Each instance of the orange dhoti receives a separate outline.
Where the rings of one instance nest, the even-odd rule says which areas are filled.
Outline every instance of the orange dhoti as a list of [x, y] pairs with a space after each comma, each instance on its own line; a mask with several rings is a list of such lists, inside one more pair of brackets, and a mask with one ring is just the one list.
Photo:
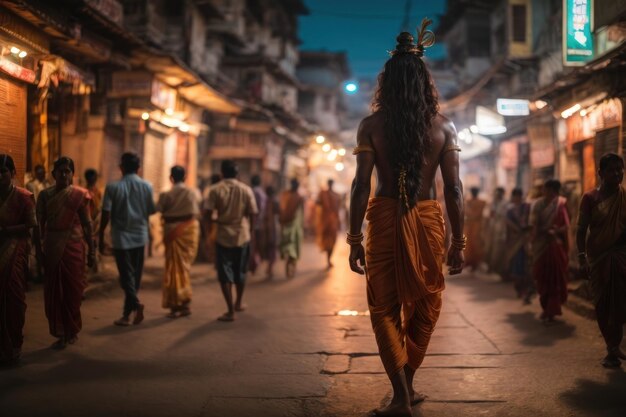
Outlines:
[[441, 310], [442, 302], [441, 293], [445, 286], [442, 270], [444, 255], [445, 226], [441, 207], [438, 202], [433, 200], [421, 201], [404, 215], [399, 213], [398, 200], [384, 197], [370, 198], [367, 214], [368, 222], [366, 252], [368, 302], [372, 324], [382, 361], [388, 376], [398, 373], [406, 364], [415, 370], [421, 365]]

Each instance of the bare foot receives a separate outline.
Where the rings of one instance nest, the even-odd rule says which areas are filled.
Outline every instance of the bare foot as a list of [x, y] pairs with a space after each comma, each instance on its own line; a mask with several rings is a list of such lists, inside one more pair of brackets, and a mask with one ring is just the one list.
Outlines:
[[424, 401], [427, 397], [428, 396], [422, 393], [412, 391], [410, 392], [409, 393], [409, 398], [411, 398], [411, 406], [416, 405]]
[[70, 344], [75, 344], [77, 341], [79, 336], [75, 335], [66, 340], [67, 343]]
[[411, 409], [409, 404], [403, 403], [395, 403], [392, 401], [389, 405], [383, 408], [378, 409], [374, 410], [374, 415], [378, 416], [387, 417], [411, 417], [412, 415]]
[[227, 313], [229, 312], [225, 313], [216, 320], [226, 322], [231, 322], [235, 320], [235, 318], [234, 313]]
[[243, 304], [239, 305], [236, 305], [235, 307], [235, 311], [240, 312], [242, 312], [246, 310], [247, 309], [247, 305]]
[[66, 341], [62, 338], [59, 338], [58, 340], [51, 345], [51, 348], [55, 350], [60, 350], [65, 349], [67, 345]]

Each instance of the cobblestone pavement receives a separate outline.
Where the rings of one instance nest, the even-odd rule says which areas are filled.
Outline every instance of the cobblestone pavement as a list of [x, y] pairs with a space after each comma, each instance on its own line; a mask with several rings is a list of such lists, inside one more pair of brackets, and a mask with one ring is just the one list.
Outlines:
[[[361, 417], [390, 398], [390, 388], [380, 362], [366, 311], [364, 278], [351, 273], [346, 265], [347, 248], [340, 243], [334, 258], [336, 266], [330, 271], [324, 271], [324, 257], [308, 242], [295, 279], [285, 280], [280, 262], [277, 277], [268, 282], [259, 274], [250, 278], [245, 297], [248, 309], [231, 324], [215, 321], [225, 309], [212, 268], [202, 264], [193, 268], [194, 298], [191, 317], [170, 320], [160, 305], [161, 258], [149, 259], [141, 299], [146, 305], [146, 322], [125, 329], [111, 325], [121, 312], [122, 290], [104, 284], [102, 291], [92, 290], [83, 305], [83, 330], [77, 344], [59, 352], [48, 349], [53, 340], [48, 334], [43, 309], [43, 292], [39, 286], [29, 291], [23, 362], [16, 368], [0, 370], [0, 417], [34, 416], [314, 416]], [[538, 305], [522, 306], [510, 286], [485, 275], [466, 274], [448, 279], [442, 315], [423, 366], [416, 374], [416, 389], [429, 395], [426, 402], [414, 408], [414, 417], [515, 416], [551, 417], [566, 416], [605, 417], [626, 415], [626, 372], [602, 369], [603, 344], [595, 323], [566, 310], [560, 324], [545, 328], [538, 320]], [[341, 310], [355, 311], [353, 317], [336, 315]]]

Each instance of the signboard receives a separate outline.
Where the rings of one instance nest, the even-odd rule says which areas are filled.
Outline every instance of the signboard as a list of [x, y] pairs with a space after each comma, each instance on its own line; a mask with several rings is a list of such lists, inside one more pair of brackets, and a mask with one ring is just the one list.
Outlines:
[[593, 0], [564, 0], [563, 5], [563, 57], [564, 65], [575, 66], [581, 66], [593, 58], [593, 36], [592, 31], [593, 27]]
[[31, 70], [14, 63], [3, 57], [0, 57], [0, 70], [1, 70], [17, 79], [30, 83], [34, 83], [36, 79], [36, 75], [34, 71]]
[[549, 122], [542, 124], [534, 124], [528, 126], [528, 135], [530, 139], [530, 159], [531, 167], [536, 168], [540, 168], [549, 167], [555, 164], [555, 148], [552, 133], [552, 126]]
[[529, 115], [529, 101], [521, 99], [497, 99], [497, 112], [502, 115], [507, 116], [524, 116]]

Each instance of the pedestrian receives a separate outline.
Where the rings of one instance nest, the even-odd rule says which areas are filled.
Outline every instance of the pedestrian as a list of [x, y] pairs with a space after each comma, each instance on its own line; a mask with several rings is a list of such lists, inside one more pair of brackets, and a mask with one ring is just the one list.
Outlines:
[[503, 280], [507, 280], [505, 258], [506, 224], [507, 212], [509, 204], [505, 199], [505, 189], [501, 187], [497, 187], [494, 191], [493, 200], [491, 204], [488, 225], [488, 244], [487, 257], [488, 271], [492, 273], [500, 274]]
[[298, 192], [299, 186], [299, 181], [294, 177], [290, 182], [290, 189], [282, 192], [280, 196], [279, 205], [279, 220], [281, 228], [280, 249], [281, 259], [286, 259], [286, 278], [292, 278], [295, 276], [296, 268], [301, 252], [301, 242], [303, 237], [304, 199]]
[[507, 271], [508, 279], [513, 281], [518, 298], [523, 298], [525, 304], [529, 304], [533, 293], [534, 289], [528, 267], [529, 263], [529, 255], [528, 251], [531, 226], [529, 226], [530, 205], [523, 201], [523, 192], [521, 188], [516, 188], [512, 190], [511, 199], [511, 204], [506, 214], [506, 240], [503, 245], [505, 249], [504, 263], [507, 267]]
[[[254, 175], [251, 179], [251, 183], [253, 192], [259, 213], [258, 214], [257, 219], [263, 219], [265, 215], [265, 210], [267, 199], [266, 193], [262, 186], [261, 177], [258, 175]], [[262, 259], [260, 248], [257, 246], [260, 241], [260, 235], [261, 221], [257, 221], [255, 224], [255, 228], [254, 233], [256, 238], [252, 240], [249, 270], [254, 275], [258, 266]]]
[[[36, 202], [41, 191], [53, 185], [53, 182], [48, 179], [46, 173], [44, 166], [39, 164], [34, 167], [32, 179], [26, 183], [25, 188], [33, 194]], [[32, 237], [31, 252], [29, 258], [29, 274], [33, 282], [40, 283], [43, 281], [44, 272], [42, 263], [40, 262], [41, 258], [36, 256], [36, 248], [40, 247], [40, 243], [38, 242], [39, 236], [36, 232]]]
[[33, 194], [36, 202], [38, 198], [40, 193], [40, 192], [48, 188], [54, 184], [47, 178], [46, 171], [43, 165], [40, 164], [35, 166], [33, 173], [33, 178], [26, 183], [25, 188]]
[[[205, 257], [206, 262], [210, 264], [215, 264], [216, 252], [217, 225], [215, 221], [217, 218], [215, 211], [209, 224], [202, 215], [200, 222], [201, 222], [203, 237], [202, 243], [204, 246], [202, 253]], [[203, 206], [201, 211], [205, 210], [204, 204], [206, 204], [209, 191], [211, 187], [221, 181], [221, 174], [213, 174], [210, 178], [210, 185], [206, 187], [202, 195]]]
[[276, 192], [273, 186], [268, 186], [265, 191], [267, 198], [267, 202], [263, 217], [259, 219], [260, 229], [258, 240], [256, 244], [262, 260], [267, 261], [266, 278], [273, 279], [273, 268], [276, 260], [276, 256], [278, 239], [278, 220], [280, 212], [279, 202], [276, 197]]
[[[98, 177], [98, 173], [95, 169], [91, 168], [85, 171], [84, 175], [86, 183], [86, 188], [91, 195], [91, 199], [89, 201], [89, 206], [92, 223], [92, 238], [96, 243], [98, 236], [98, 230], [100, 222], [102, 201], [102, 193], [100, 189], [97, 185]], [[96, 256], [96, 261], [92, 269], [93, 272], [97, 272], [99, 261], [97, 253]]]
[[[43, 262], [45, 275], [44, 290], [45, 309], [51, 335], [59, 339], [51, 346], [56, 349], [64, 349], [66, 345], [75, 343], [82, 326], [82, 322], [80, 309], [84, 290], [86, 286], [86, 277], [85, 260], [88, 267], [93, 267], [95, 260], [95, 250], [89, 206], [90, 194], [86, 189], [72, 185], [75, 170], [73, 160], [63, 156], [54, 162], [52, 174], [55, 180], [55, 185], [40, 192], [36, 207], [37, 217], [43, 244]], [[89, 249], [85, 255], [85, 247]]]
[[151, 184], [139, 177], [140, 157], [134, 153], [127, 152], [122, 155], [120, 167], [123, 176], [121, 180], [107, 184], [103, 198], [101, 222], [99, 233], [99, 248], [103, 255], [105, 251], [104, 232], [110, 220], [113, 251], [120, 279], [120, 286], [124, 290], [125, 296], [122, 317], [114, 321], [114, 325], [127, 326], [131, 324], [130, 318], [131, 314], [135, 313], [132, 324], [140, 324], [144, 318], [144, 306], [138, 298], [144, 263], [145, 246], [149, 243], [149, 216], [156, 212], [153, 197], [153, 192]]
[[25, 288], [28, 259], [30, 251], [30, 230], [36, 227], [35, 206], [34, 195], [29, 191], [14, 184], [16, 173], [15, 165], [11, 156], [6, 154], [0, 154], [0, 365], [8, 365], [16, 363], [19, 359], [23, 340], [23, 329], [25, 321], [26, 304], [25, 299]]
[[[205, 212], [204, 216], [208, 224], [212, 223], [213, 212], [217, 212], [216, 259], [216, 266], [218, 273], [218, 279], [227, 305], [228, 311], [219, 317], [220, 321], [232, 322], [235, 318], [235, 313], [244, 311], [245, 307], [242, 301], [249, 258], [249, 250], [258, 211], [252, 188], [237, 180], [238, 168], [234, 160], [223, 160], [221, 166], [222, 180], [210, 188], [205, 205]], [[233, 303], [232, 288], [234, 283], [236, 290], [236, 299]]]
[[584, 194], [581, 201], [576, 239], [579, 253], [578, 257], [582, 269], [589, 274], [596, 314], [596, 319], [606, 344], [607, 354], [602, 363], [604, 367], [613, 368], [620, 366], [622, 360], [626, 360], [626, 355], [619, 349], [623, 338], [623, 326], [626, 321], [626, 190], [622, 184], [624, 173], [624, 161], [618, 154], [608, 153], [600, 159], [598, 172], [601, 182], [599, 187]]
[[[379, 78], [373, 105], [374, 112], [361, 122], [357, 135], [357, 146], [353, 152], [357, 158], [356, 176], [353, 182], [350, 211], [350, 228], [347, 237], [350, 248], [349, 262], [352, 270], [360, 274], [367, 274], [367, 293], [370, 316], [382, 362], [393, 387], [393, 396], [389, 405], [374, 412], [378, 415], [411, 416], [411, 405], [423, 400], [423, 395], [415, 393], [412, 384], [415, 372], [422, 363], [442, 306], [444, 246], [445, 231], [442, 208], [436, 200], [432, 200], [436, 172], [440, 166], [445, 185], [446, 206], [451, 220], [453, 236], [447, 259], [451, 274], [461, 273], [463, 266], [463, 251], [466, 240], [463, 234], [463, 209], [462, 186], [458, 175], [459, 163], [457, 137], [453, 124], [438, 113], [437, 97], [430, 74], [422, 58], [424, 43], [433, 34], [425, 29], [431, 21], [424, 19], [416, 45], [410, 33], [402, 32], [397, 39], [398, 43]], [[375, 197], [370, 200], [371, 176], [375, 166], [378, 178]], [[368, 220], [366, 249], [362, 244], [361, 228], [365, 215]]]
[[465, 266], [470, 267], [474, 271], [479, 267], [483, 261], [484, 251], [483, 228], [484, 218], [484, 211], [486, 206], [486, 202], [479, 198], [480, 188], [476, 187], [470, 188], [471, 198], [465, 202], [465, 233], [468, 241], [465, 253]]
[[192, 294], [190, 275], [191, 265], [197, 253], [199, 238], [199, 227], [197, 219], [199, 212], [197, 196], [194, 190], [184, 184], [186, 173], [184, 167], [178, 165], [171, 168], [170, 180], [173, 185], [170, 191], [160, 194], [156, 209], [162, 213], [162, 220], [164, 224], [165, 270], [162, 291], [162, 308], [170, 309], [169, 318], [191, 315], [190, 306]]
[[320, 191], [316, 203], [318, 207], [317, 228], [317, 242], [318, 246], [327, 256], [327, 267], [329, 270], [333, 266], [331, 259], [340, 226], [339, 212], [341, 204], [341, 197], [333, 190], [334, 180], [330, 179], [327, 182], [328, 189]]
[[562, 184], [556, 178], [545, 181], [543, 188], [543, 195], [534, 203], [531, 214], [532, 235], [531, 239], [533, 264], [532, 271], [540, 301], [542, 309], [541, 319], [546, 323], [551, 323], [555, 321], [555, 316], [562, 314], [561, 306], [567, 299], [568, 249], [568, 230], [570, 222], [566, 207], [566, 199], [558, 195]]

